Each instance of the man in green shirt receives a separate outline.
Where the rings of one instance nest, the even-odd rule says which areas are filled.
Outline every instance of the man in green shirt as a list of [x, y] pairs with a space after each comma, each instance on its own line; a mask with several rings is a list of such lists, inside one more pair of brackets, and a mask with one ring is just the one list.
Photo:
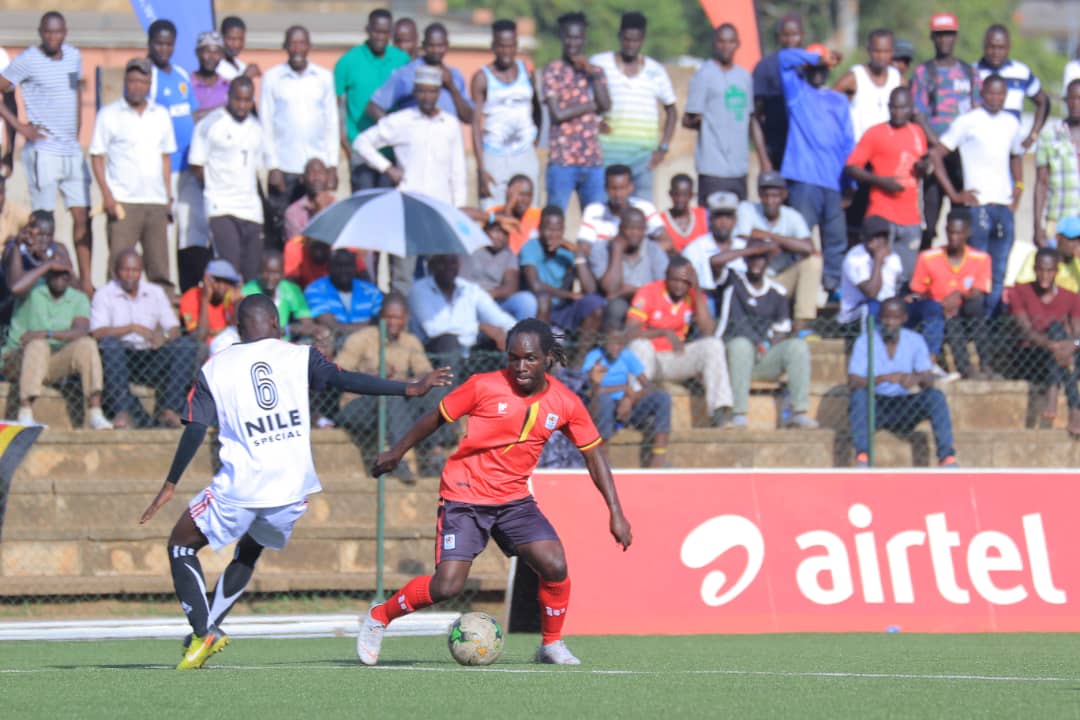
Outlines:
[[341, 139], [342, 147], [350, 159], [352, 192], [379, 187], [393, 187], [388, 177], [363, 163], [352, 149], [352, 142], [362, 131], [375, 124], [375, 120], [365, 113], [365, 109], [373, 93], [387, 81], [394, 70], [411, 62], [407, 53], [390, 45], [393, 22], [391, 12], [381, 8], [370, 12], [366, 29], [368, 37], [366, 42], [351, 49], [339, 59], [334, 70], [336, 92], [341, 108], [342, 128]]
[[18, 371], [19, 401], [18, 420], [19, 424], [35, 424], [31, 404], [42, 394], [44, 383], [54, 383], [73, 375], [79, 375], [87, 406], [86, 427], [96, 430], [112, 429], [112, 425], [103, 414], [101, 406], [103, 383], [102, 364], [97, 344], [90, 334], [90, 302], [87, 295], [71, 286], [71, 269], [69, 265], [48, 271], [45, 283], [36, 285], [14, 312], [3, 352], [5, 374], [10, 378]]
[[[320, 329], [313, 321], [309, 307], [302, 290], [297, 284], [284, 279], [284, 263], [282, 254], [277, 251], [267, 251], [263, 254], [258, 277], [244, 284], [242, 288], [242, 295], [265, 294], [273, 299], [278, 309], [281, 328], [285, 329], [286, 337], [308, 336], [313, 337], [319, 334]], [[323, 328], [322, 332], [329, 335], [329, 331]]]

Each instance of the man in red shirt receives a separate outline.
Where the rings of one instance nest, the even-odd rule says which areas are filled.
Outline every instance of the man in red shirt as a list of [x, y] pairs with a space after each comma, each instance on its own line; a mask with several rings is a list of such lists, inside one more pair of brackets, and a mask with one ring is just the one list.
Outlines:
[[623, 514], [599, 434], [586, 407], [576, 395], [547, 372], [554, 363], [566, 364], [565, 354], [546, 323], [530, 318], [517, 323], [507, 335], [508, 364], [505, 370], [475, 375], [444, 398], [437, 409], [425, 415], [389, 450], [379, 455], [372, 470], [376, 476], [392, 471], [409, 449], [447, 422], [469, 415], [467, 432], [458, 449], [448, 461], [441, 476], [435, 574], [413, 579], [388, 602], [373, 606], [364, 618], [357, 641], [357, 654], [364, 665], [376, 665], [386, 627], [394, 619], [458, 595], [464, 587], [473, 560], [493, 537], [503, 552], [521, 557], [540, 577], [539, 597], [543, 641], [536, 658], [538, 662], [565, 665], [581, 664], [560, 638], [570, 593], [564, 550], [557, 534], [531, 497], [527, 484], [549, 437], [558, 429], [582, 451], [590, 475], [610, 510], [610, 532], [625, 551], [631, 543], [631, 528]]
[[893, 224], [892, 247], [903, 263], [904, 277], [910, 277], [921, 245], [920, 177], [927, 174], [930, 168], [925, 159], [927, 152], [927, 140], [924, 132], [912, 119], [913, 109], [911, 91], [903, 86], [892, 90], [889, 101], [889, 121], [872, 127], [865, 132], [847, 160], [846, 173], [857, 182], [871, 186], [866, 216], [879, 215]]
[[[992, 355], [985, 318], [986, 299], [991, 287], [991, 260], [989, 254], [966, 245], [970, 234], [970, 214], [964, 207], [951, 210], [946, 221], [946, 246], [926, 250], [919, 254], [910, 282], [910, 290], [921, 297], [909, 306], [909, 318], [915, 317], [917, 322], [908, 324], [921, 330], [932, 355], [940, 354], [943, 339], [948, 342], [958, 372], [965, 378], [975, 377], [967, 349], [968, 339], [974, 340], [980, 359], [980, 377], [988, 377], [992, 372]], [[922, 328], [916, 327], [921, 320]]]
[[180, 299], [180, 318], [186, 332], [194, 336], [197, 342], [209, 344], [214, 337], [233, 324], [234, 306], [241, 299], [240, 284], [242, 279], [229, 261], [221, 258], [210, 261], [207, 266], [203, 281], [200, 285], [187, 290]]
[[1052, 419], [1056, 412], [1058, 386], [1064, 385], [1067, 402], [1070, 412], [1067, 430], [1071, 435], [1080, 435], [1080, 391], [1077, 386], [1080, 375], [1080, 362], [1076, 361], [1080, 340], [1080, 296], [1056, 285], [1057, 257], [1054, 248], [1041, 248], [1037, 253], [1035, 261], [1035, 282], [1015, 285], [1010, 298], [1010, 310], [1021, 332], [1022, 344], [1015, 356], [1014, 366], [1024, 378], [1050, 387], [1044, 419]]
[[[646, 377], [651, 381], [681, 381], [699, 377], [705, 387], [707, 408], [714, 426], [723, 426], [732, 405], [732, 394], [723, 342], [714, 336], [715, 325], [703, 292], [699, 289], [696, 273], [690, 261], [681, 255], [672, 256], [664, 278], [637, 289], [627, 315], [627, 334], [633, 339], [628, 347], [643, 363]], [[691, 321], [695, 325], [699, 338], [686, 343]]]

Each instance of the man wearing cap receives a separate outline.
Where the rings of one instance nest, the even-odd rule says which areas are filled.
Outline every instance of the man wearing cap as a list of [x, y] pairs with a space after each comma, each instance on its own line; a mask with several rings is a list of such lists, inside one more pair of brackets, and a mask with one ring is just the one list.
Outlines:
[[745, 239], [735, 237], [733, 233], [736, 223], [736, 213], [740, 202], [734, 193], [719, 191], [710, 195], [707, 201], [709, 212], [709, 232], [697, 238], [683, 249], [682, 256], [688, 260], [695, 271], [698, 287], [703, 290], [711, 313], [714, 317], [718, 310], [715, 289], [726, 282], [729, 271], [745, 272], [746, 267], [743, 258], [753, 254], [763, 247], [772, 247], [767, 240], [752, 241], [753, 248], [749, 248]]
[[767, 241], [776, 252], [770, 258], [767, 271], [770, 279], [783, 287], [788, 297], [794, 299], [792, 332], [801, 333], [817, 316], [817, 297], [821, 282], [823, 264], [821, 256], [814, 247], [809, 228], [799, 212], [784, 204], [788, 196], [786, 181], [779, 172], [769, 171], [758, 175], [758, 202], [743, 201], [738, 205], [734, 237], [746, 242]]
[[302, 178], [305, 164], [314, 157], [322, 160], [329, 170], [330, 188], [336, 190], [340, 139], [338, 108], [333, 75], [325, 69], [308, 61], [311, 45], [309, 31], [300, 25], [286, 29], [284, 40], [287, 61], [268, 70], [263, 77], [258, 113], [262, 124], [266, 155], [268, 198], [267, 244], [276, 250], [284, 246], [284, 215], [286, 208], [303, 195]]
[[1045, 247], [1048, 234], [1053, 234], [1060, 219], [1072, 216], [1080, 216], [1080, 77], [1066, 85], [1065, 98], [1066, 116], [1063, 120], [1054, 122], [1043, 129], [1036, 147], [1036, 180], [1034, 194], [1034, 241], [1037, 247]]
[[166, 289], [171, 288], [167, 232], [171, 200], [171, 155], [176, 149], [173, 126], [167, 109], [149, 100], [151, 64], [147, 57], [129, 60], [125, 68], [124, 97], [101, 109], [97, 116], [89, 150], [93, 172], [102, 193], [110, 255], [108, 267], [112, 267], [119, 252], [137, 245], [141, 246], [148, 279]]
[[203, 184], [205, 203], [215, 255], [227, 259], [245, 279], [256, 277], [263, 250], [263, 207], [258, 193], [257, 172], [263, 165], [264, 142], [261, 126], [252, 115], [254, 104], [254, 84], [248, 76], [241, 75], [231, 81], [228, 100], [225, 106], [215, 109], [198, 124], [192, 143], [190, 157], [192, 172]]
[[[1080, 293], [1080, 216], [1071, 215], [1062, 218], [1056, 222], [1054, 243], [1057, 253], [1058, 268], [1055, 280], [1056, 286], [1075, 293]], [[1031, 283], [1036, 280], [1035, 272], [1036, 248], [1027, 256], [1013, 284]]]
[[908, 75], [911, 63], [914, 57], [914, 45], [910, 40], [898, 38], [894, 40], [894, 47], [893, 58], [891, 63], [900, 73], [902, 85], [908, 85], [909, 81]]
[[723, 23], [713, 33], [713, 54], [691, 78], [686, 110], [682, 123], [684, 127], [698, 132], [695, 154], [695, 167], [699, 175], [699, 201], [703, 206], [710, 193], [722, 190], [733, 192], [741, 199], [746, 199], [751, 140], [755, 146], [761, 170], [772, 170], [761, 125], [752, 111], [753, 88], [751, 75], [733, 62], [740, 44], [737, 29], [731, 23]]
[[847, 230], [841, 194], [846, 182], [843, 178], [845, 162], [855, 144], [849, 103], [844, 95], [825, 86], [830, 69], [840, 60], [839, 56], [819, 44], [805, 50], [790, 48], [778, 52], [789, 116], [789, 132], [781, 173], [789, 182], [790, 204], [802, 214], [809, 227], [818, 226], [824, 259], [823, 286], [828, 293], [836, 290], [841, 284], [841, 267], [847, 244]]
[[229, 80], [218, 73], [217, 69], [224, 57], [224, 44], [218, 32], [211, 31], [198, 34], [195, 51], [199, 68], [192, 73], [192, 86], [200, 108], [195, 114], [197, 122], [211, 110], [226, 104], [229, 84]]
[[435, 71], [439, 77], [437, 104], [446, 113], [467, 124], [472, 122], [474, 109], [463, 75], [458, 69], [445, 65], [443, 61], [449, 49], [448, 29], [441, 23], [435, 21], [423, 29], [422, 55], [411, 62], [395, 69], [385, 83], [373, 93], [365, 111], [376, 122], [391, 112], [417, 106], [420, 102], [413, 90], [418, 82], [417, 74], [420, 70]]
[[[916, 120], [922, 127], [931, 146], [936, 144], [940, 135], [944, 133], [956, 118], [979, 104], [980, 78], [972, 65], [956, 57], [954, 53], [959, 27], [957, 17], [950, 13], [938, 13], [932, 16], [930, 23], [930, 36], [935, 48], [935, 57], [917, 67], [910, 84]], [[945, 194], [944, 189], [934, 177], [927, 177], [923, 185], [923, 208], [924, 230], [921, 248], [926, 249], [932, 246]], [[954, 186], [963, 187], [963, 171], [958, 153], [948, 153], [945, 167]]]
[[241, 298], [240, 288], [241, 278], [231, 263], [227, 260], [219, 258], [208, 263], [201, 286], [194, 287], [185, 292], [180, 301], [180, 318], [184, 331], [195, 338], [197, 342], [209, 345], [218, 334], [233, 324], [235, 305]]
[[[399, 190], [422, 193], [455, 207], [464, 206], [467, 199], [465, 158], [461, 124], [456, 116], [442, 109], [439, 100], [444, 77], [440, 66], [423, 64], [415, 68], [415, 84], [413, 89], [416, 105], [385, 115], [374, 125], [357, 136], [352, 145], [363, 161], [378, 172], [387, 174]], [[393, 258], [391, 262], [391, 288], [406, 295], [412, 283], [415, 258]], [[391, 162], [378, 151], [386, 147], [393, 147], [395, 160]]]
[[71, 286], [72, 272], [69, 262], [65, 257], [46, 273], [44, 282], [37, 284], [14, 312], [3, 350], [3, 362], [8, 379], [18, 375], [19, 407], [17, 419], [20, 424], [29, 425], [35, 423], [32, 406], [36, 398], [40, 396], [46, 383], [57, 383], [72, 375], [79, 376], [86, 404], [86, 427], [95, 430], [113, 429], [102, 410], [103, 370], [96, 340], [90, 335], [90, 302], [86, 294]]
[[929, 173], [930, 167], [923, 159], [928, 150], [925, 134], [919, 125], [912, 121], [912, 103], [910, 91], [904, 86], [893, 90], [889, 97], [889, 121], [870, 128], [860, 140], [847, 160], [846, 172], [849, 176], [869, 189], [868, 214], [884, 217], [893, 225], [893, 247], [903, 263], [905, 276], [910, 278], [920, 249], [922, 236], [919, 180]]
[[842, 323], [850, 323], [863, 320], [868, 313], [876, 315], [881, 301], [896, 296], [902, 275], [902, 265], [900, 259], [890, 248], [891, 224], [881, 216], [867, 216], [861, 230], [863, 242], [847, 252], [843, 264], [843, 278], [841, 288], [840, 309], [836, 319]]

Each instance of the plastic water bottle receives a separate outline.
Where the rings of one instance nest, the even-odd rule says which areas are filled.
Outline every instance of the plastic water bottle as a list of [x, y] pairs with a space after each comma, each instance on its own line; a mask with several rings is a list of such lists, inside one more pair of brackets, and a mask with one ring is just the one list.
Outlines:
[[781, 420], [781, 428], [786, 427], [792, 418], [792, 409], [790, 393], [786, 384], [781, 391], [781, 406], [780, 410]]
[[896, 625], [891, 625], [887, 627], [886, 632], [890, 634], [901, 633], [901, 627]]

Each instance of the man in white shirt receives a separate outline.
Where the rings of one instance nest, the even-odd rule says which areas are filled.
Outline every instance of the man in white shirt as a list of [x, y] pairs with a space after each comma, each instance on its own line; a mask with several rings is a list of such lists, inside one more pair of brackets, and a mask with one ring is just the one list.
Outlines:
[[670, 251], [672, 246], [665, 229], [661, 215], [652, 203], [635, 196], [635, 187], [632, 170], [628, 165], [614, 164], [605, 168], [605, 183], [606, 201], [590, 203], [583, 210], [577, 238], [578, 244], [588, 253], [593, 243], [609, 241], [618, 234], [621, 215], [626, 209], [633, 207], [641, 211], [646, 218], [646, 237], [661, 243], [665, 250]]
[[998, 75], [1004, 79], [1008, 88], [1003, 109], [1020, 119], [1023, 112], [1025, 98], [1030, 100], [1036, 108], [1031, 129], [1023, 142], [1024, 150], [1030, 148], [1036, 141], [1049, 116], [1051, 103], [1049, 96], [1029, 66], [1022, 62], [1009, 57], [1011, 48], [1011, 41], [1008, 29], [1000, 24], [992, 24], [984, 34], [983, 55], [975, 65], [981, 80], [985, 81], [990, 75]]
[[147, 279], [166, 288], [171, 287], [167, 232], [171, 207], [171, 156], [176, 146], [171, 117], [165, 108], [149, 101], [151, 62], [146, 57], [129, 60], [125, 68], [124, 97], [106, 106], [98, 113], [89, 150], [93, 172], [102, 193], [110, 253], [109, 268], [113, 266], [118, 253], [137, 244], [141, 246]]
[[263, 211], [257, 185], [257, 171], [262, 165], [264, 146], [261, 127], [251, 114], [254, 103], [254, 87], [250, 78], [242, 74], [231, 82], [227, 104], [213, 111], [197, 125], [189, 156], [190, 169], [203, 184], [205, 203], [210, 226], [211, 242], [217, 256], [228, 260], [247, 282], [257, 276], [263, 250]]
[[876, 315], [882, 301], [896, 296], [903, 270], [899, 256], [892, 252], [890, 243], [891, 227], [890, 222], [879, 216], [869, 216], [863, 221], [862, 232], [863, 242], [849, 250], [843, 260], [842, 270], [840, 308], [837, 318], [840, 323], [850, 323], [863, 320], [868, 314]]
[[427, 352], [439, 356], [438, 365], [460, 365], [461, 358], [475, 347], [490, 344], [481, 339], [481, 335], [500, 350], [504, 350], [506, 333], [516, 322], [514, 318], [499, 307], [495, 300], [478, 285], [459, 277], [460, 259], [457, 255], [439, 255], [430, 257], [428, 262], [430, 274], [414, 282], [409, 295], [410, 316], [414, 329], [425, 345]]
[[[417, 106], [390, 113], [355, 138], [353, 146], [365, 164], [379, 172], [387, 174], [399, 190], [422, 193], [456, 207], [464, 206], [467, 198], [464, 148], [460, 120], [440, 108], [439, 97], [443, 76], [438, 67], [421, 66], [417, 68], [414, 90]], [[406, 295], [410, 289], [416, 259], [391, 257], [391, 288]], [[396, 165], [378, 151], [385, 147], [393, 147]]]
[[336, 189], [340, 134], [338, 106], [332, 72], [308, 61], [311, 45], [308, 29], [294, 25], [286, 31], [284, 46], [289, 61], [267, 71], [263, 77], [259, 108], [266, 150], [269, 222], [267, 243], [276, 250], [283, 247], [284, 210], [303, 195], [302, 179], [304, 167], [310, 158], [318, 158], [327, 166], [331, 180], [330, 189]]
[[[968, 206], [972, 213], [970, 245], [991, 255], [992, 267], [992, 288], [986, 304], [988, 317], [995, 311], [1001, 299], [1008, 258], [1014, 239], [1014, 212], [1019, 203], [1023, 189], [1022, 159], [1025, 139], [1018, 118], [1003, 108], [1008, 92], [1008, 82], [999, 75], [991, 75], [984, 80], [981, 93], [982, 106], [957, 117], [930, 152], [934, 165], [935, 176], [955, 207]], [[966, 189], [955, 188], [945, 168], [945, 155], [954, 150], [959, 150]]]
[[[644, 14], [635, 11], [623, 13], [620, 23], [618, 51], [601, 53], [590, 58], [590, 63], [604, 71], [612, 104], [603, 117], [608, 129], [599, 138], [605, 164], [624, 164], [630, 167], [639, 196], [651, 202], [653, 198], [653, 171], [665, 158], [676, 127], [678, 116], [675, 95], [670, 77], [662, 65], [642, 52], [646, 37], [647, 21]], [[663, 106], [664, 118], [662, 132], [659, 126], [659, 106]]]

